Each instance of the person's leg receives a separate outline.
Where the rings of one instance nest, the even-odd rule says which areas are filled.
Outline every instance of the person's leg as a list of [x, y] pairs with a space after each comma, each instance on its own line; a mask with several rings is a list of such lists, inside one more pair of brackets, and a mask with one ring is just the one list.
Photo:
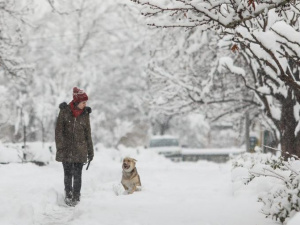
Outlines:
[[66, 196], [66, 198], [72, 198], [72, 173], [73, 163], [63, 162], [64, 174], [64, 181]]
[[76, 201], [80, 201], [80, 193], [82, 181], [82, 173], [83, 163], [74, 163], [74, 173], [73, 194], [73, 200]]

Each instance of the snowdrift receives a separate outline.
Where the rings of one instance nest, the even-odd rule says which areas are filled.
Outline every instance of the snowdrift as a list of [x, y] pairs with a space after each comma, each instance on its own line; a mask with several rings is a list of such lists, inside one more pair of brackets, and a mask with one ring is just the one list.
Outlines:
[[26, 143], [26, 147], [25, 149], [22, 143], [11, 143], [1, 144], [0, 142], [0, 163], [9, 163], [32, 162], [37, 164], [38, 165], [45, 165], [52, 161], [54, 157], [55, 151], [54, 143], [48, 143], [36, 142], [32, 142], [30, 143]]

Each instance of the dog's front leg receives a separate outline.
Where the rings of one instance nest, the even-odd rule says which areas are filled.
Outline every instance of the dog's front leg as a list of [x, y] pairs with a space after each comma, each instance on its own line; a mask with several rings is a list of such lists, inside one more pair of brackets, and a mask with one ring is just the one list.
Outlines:
[[133, 194], [133, 192], [135, 192], [137, 188], [136, 185], [134, 185], [129, 194]]
[[123, 186], [125, 190], [129, 190], [127, 189], [129, 188], [122, 183]]

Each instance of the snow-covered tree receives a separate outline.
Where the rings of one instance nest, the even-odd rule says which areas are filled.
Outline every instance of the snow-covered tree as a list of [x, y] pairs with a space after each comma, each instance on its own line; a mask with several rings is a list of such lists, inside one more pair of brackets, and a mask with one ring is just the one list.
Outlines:
[[[31, 140], [42, 140], [49, 141], [53, 140], [55, 122], [59, 104], [64, 101], [70, 102], [72, 98], [72, 87], [77, 86], [85, 90], [89, 96], [89, 103], [93, 110], [91, 115], [92, 127], [95, 142], [101, 142], [106, 145], [117, 147], [120, 144], [125, 143], [132, 146], [142, 145], [149, 128], [147, 113], [147, 105], [143, 100], [148, 87], [145, 70], [148, 58], [148, 49], [145, 40], [150, 38], [145, 34], [146, 29], [138, 22], [135, 9], [120, 1], [109, 2], [102, 0], [93, 1], [89, 0], [80, 0], [76, 1], [34, 1], [34, 14], [31, 19], [32, 26], [26, 29], [23, 48], [20, 49], [20, 54], [35, 68], [31, 75], [32, 79], [27, 79], [24, 87], [30, 94], [26, 100], [31, 100], [25, 105], [29, 108], [22, 111], [31, 117], [29, 126], [34, 134]], [[14, 104], [11, 111], [12, 125], [17, 124], [15, 133], [21, 133], [21, 120], [16, 120], [19, 111]], [[20, 140], [15, 137], [10, 137], [11, 140]], [[20, 90], [19, 86], [14, 86], [15, 90]], [[15, 94], [10, 98], [17, 98]]]
[[211, 30], [220, 36], [220, 40], [219, 45], [228, 49], [234, 52], [239, 52], [243, 67], [238, 69], [234, 64], [234, 61], [228, 60], [221, 62], [231, 73], [239, 75], [240, 79], [246, 87], [254, 93], [265, 113], [272, 122], [274, 127], [279, 131], [279, 136], [283, 152], [289, 152], [296, 155], [300, 155], [299, 112], [300, 93], [299, 78], [299, 52], [300, 48], [299, 29], [299, 24], [300, 6], [298, 1], [276, 0], [272, 1], [266, 0], [257, 1], [253, 0], [225, 1], [199, 0], [170, 0], [161, 2], [149, 0], [133, 1], [143, 5], [142, 14], [150, 18], [149, 24], [156, 27], [182, 27], [188, 29], [196, 28], [201, 31]]
[[29, 25], [27, 20], [28, 14], [32, 13], [31, 12], [31, 6], [30, 1], [23, 1], [22, 3], [18, 3], [14, 1], [6, 0], [0, 0], [0, 24], [1, 28], [0, 37], [0, 74], [5, 73], [8, 78], [16, 77], [20, 77], [24, 78], [26, 74], [26, 70], [28, 67], [22, 58], [17, 55], [18, 48], [23, 45], [23, 31], [25, 25]]
[[[173, 30], [163, 30], [158, 37], [161, 40], [151, 54], [152, 58], [149, 64], [148, 72], [151, 80], [150, 84], [152, 109], [151, 115], [154, 119], [157, 114], [160, 118], [165, 117], [184, 116], [191, 112], [195, 112], [206, 117], [212, 124], [228, 122], [234, 126], [237, 122], [241, 125], [239, 117], [247, 111], [252, 112], [251, 120], [261, 115], [258, 109], [259, 103], [255, 98], [253, 93], [249, 93], [246, 87], [240, 84], [241, 80], [237, 74], [226, 74], [222, 71], [228, 67], [225, 63], [232, 61], [222, 50], [218, 49], [216, 40], [217, 36], [211, 32], [201, 32], [197, 30], [184, 31], [179, 29]], [[234, 68], [239, 72], [240, 68]]]
[[30, 101], [27, 95], [26, 84], [31, 81], [32, 66], [27, 63], [25, 58], [21, 55], [19, 50], [24, 46], [24, 30], [31, 25], [29, 19], [32, 14], [33, 5], [30, 0], [26, 0], [19, 2], [6, 0], [2, 0], [0, 3], [0, 77], [0, 85], [1, 95], [0, 99], [2, 103], [2, 109], [0, 113], [0, 125], [2, 130], [1, 139], [7, 140], [16, 133], [13, 127], [18, 128], [22, 128], [21, 123], [29, 122], [31, 120], [25, 115], [28, 115], [26, 108], [30, 105]]

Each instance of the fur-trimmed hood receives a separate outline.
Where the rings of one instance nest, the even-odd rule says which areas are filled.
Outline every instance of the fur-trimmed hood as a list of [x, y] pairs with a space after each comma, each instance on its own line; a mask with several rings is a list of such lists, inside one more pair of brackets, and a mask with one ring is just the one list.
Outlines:
[[[64, 102], [60, 104], [59, 107], [61, 110], [67, 108], [68, 107], [71, 111], [70, 105], [65, 102]], [[91, 107], [85, 107], [84, 110], [83, 114], [88, 113], [90, 114], [92, 111]]]

